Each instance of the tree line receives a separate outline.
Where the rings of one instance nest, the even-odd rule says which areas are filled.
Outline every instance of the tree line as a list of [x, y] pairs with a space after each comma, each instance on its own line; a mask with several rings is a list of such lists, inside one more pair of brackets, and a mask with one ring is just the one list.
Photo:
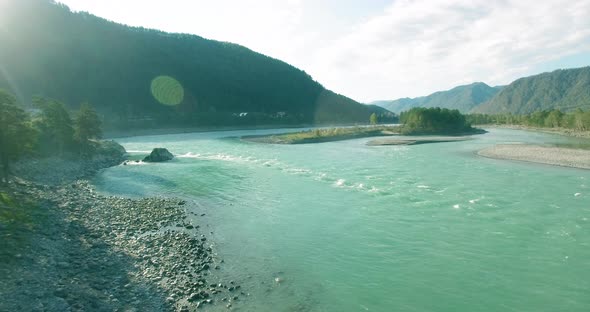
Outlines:
[[538, 111], [530, 114], [518, 115], [509, 113], [505, 114], [473, 114], [467, 115], [467, 120], [473, 124], [483, 125], [488, 124], [513, 125], [520, 125], [533, 127], [560, 128], [565, 128], [580, 131], [590, 131], [590, 110], [585, 111], [579, 108], [576, 111], [565, 113], [559, 110], [548, 110]]
[[32, 99], [35, 110], [27, 111], [21, 108], [14, 95], [0, 89], [0, 176], [3, 180], [7, 178], [10, 172], [10, 165], [24, 157], [47, 157], [51, 156], [66, 157], [88, 157], [96, 145], [94, 140], [101, 138], [102, 134], [100, 117], [89, 103], [83, 103], [73, 117], [62, 102], [56, 100], [39, 97]]

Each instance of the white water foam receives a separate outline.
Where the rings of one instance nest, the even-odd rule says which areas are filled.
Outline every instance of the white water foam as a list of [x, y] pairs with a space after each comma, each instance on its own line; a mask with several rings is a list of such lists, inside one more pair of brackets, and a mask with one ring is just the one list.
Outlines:
[[367, 192], [372, 193], [377, 193], [381, 191], [380, 189], [373, 186], [372, 186], [370, 190]]
[[141, 150], [126, 150], [127, 153], [136, 153], [147, 154], [151, 153], [151, 151]]
[[182, 155], [176, 156], [179, 158], [192, 158], [199, 159], [214, 160], [218, 160], [232, 162], [254, 162], [255, 159], [251, 157], [237, 156], [220, 153], [214, 154], [205, 155], [197, 153], [195, 154], [191, 152]]
[[120, 165], [123, 166], [125, 165], [130, 166], [147, 165], [149, 164], [147, 162], [139, 161], [140, 162], [132, 161], [128, 161]]
[[317, 173], [310, 169], [293, 166], [283, 163], [276, 159], [259, 159], [249, 156], [239, 156], [221, 153], [203, 154], [189, 152], [185, 154], [177, 156], [179, 158], [188, 158], [210, 160], [215, 160], [240, 163], [249, 163], [276, 169], [291, 175], [307, 176], [311, 176], [314, 180], [319, 181], [331, 182], [334, 186], [342, 188], [355, 189], [361, 191], [372, 193], [378, 193], [382, 190], [373, 186], [369, 186], [364, 183], [347, 183], [345, 179], [336, 179], [329, 177], [328, 173], [321, 172]]
[[308, 174], [312, 173], [312, 171], [308, 169], [300, 168], [286, 168], [282, 170], [288, 173], [295, 174]]
[[324, 180], [327, 176], [327, 174], [322, 172], [320, 172], [315, 179], [315, 180], [319, 181]]

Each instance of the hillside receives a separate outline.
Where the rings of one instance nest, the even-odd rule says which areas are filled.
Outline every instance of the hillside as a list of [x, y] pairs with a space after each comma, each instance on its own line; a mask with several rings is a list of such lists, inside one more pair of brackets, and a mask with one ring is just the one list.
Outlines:
[[284, 62], [255, 52], [235, 44], [210, 40], [195, 35], [166, 33], [161, 31], [130, 27], [105, 20], [87, 13], [73, 13], [66, 6], [47, 0], [6, 0], [0, 2], [0, 31], [0, 51], [0, 87], [14, 92], [21, 103], [29, 104], [34, 94], [63, 101], [71, 109], [77, 109], [82, 102], [90, 102], [104, 118], [106, 127], [119, 129], [160, 127], [283, 124], [367, 122], [371, 113], [384, 114], [384, 109], [364, 106], [355, 101], [327, 90], [306, 73]]
[[475, 107], [492, 98], [502, 88], [498, 87], [491, 87], [484, 83], [476, 82], [476, 83], [456, 87], [450, 90], [437, 92], [427, 96], [414, 98], [404, 98], [391, 101], [377, 101], [371, 103], [385, 108], [393, 112], [397, 113], [408, 110], [414, 107], [438, 107], [452, 109], [457, 109], [464, 113], [471, 111]]
[[474, 112], [481, 113], [503, 113], [526, 114], [542, 110], [547, 110], [558, 109], [565, 112], [574, 110], [578, 108], [586, 110], [590, 109], [590, 67], [583, 67], [574, 69], [558, 70], [533, 76], [518, 79], [506, 87], [487, 103], [483, 104], [474, 110]]

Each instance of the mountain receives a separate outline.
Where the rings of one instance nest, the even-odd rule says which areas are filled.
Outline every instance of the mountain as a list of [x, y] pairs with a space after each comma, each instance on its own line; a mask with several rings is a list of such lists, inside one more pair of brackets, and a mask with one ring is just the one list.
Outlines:
[[239, 45], [206, 39], [195, 35], [170, 33], [118, 24], [89, 14], [72, 12], [67, 6], [48, 0], [1, 0], [0, 5], [0, 87], [12, 91], [22, 103], [30, 103], [34, 95], [53, 98], [66, 103], [70, 109], [76, 109], [83, 101], [92, 104], [104, 118], [106, 128], [131, 128], [154, 127], [324, 123], [368, 122], [371, 113], [388, 114], [385, 109], [366, 106], [326, 89], [305, 72], [279, 60], [255, 52]]
[[590, 66], [581, 68], [560, 70], [528, 77], [518, 79], [507, 86], [489, 101], [474, 109], [474, 112], [481, 113], [503, 113], [526, 114], [537, 111], [557, 109], [565, 112], [574, 110], [578, 108], [586, 110], [590, 109]]
[[397, 113], [416, 107], [438, 107], [452, 109], [457, 109], [465, 114], [474, 108], [490, 99], [500, 91], [501, 87], [491, 87], [484, 83], [480, 82], [476, 82], [469, 85], [458, 86], [450, 90], [437, 92], [427, 96], [414, 98], [403, 98], [391, 101], [379, 101], [373, 102], [370, 104], [378, 105], [391, 111]]
[[420, 104], [425, 97], [420, 97], [418, 98], [403, 98], [395, 100], [390, 101], [386, 100], [378, 101], [371, 102], [370, 104], [379, 106], [384, 108], [392, 112], [397, 113], [408, 110], [414, 107], [420, 106]]

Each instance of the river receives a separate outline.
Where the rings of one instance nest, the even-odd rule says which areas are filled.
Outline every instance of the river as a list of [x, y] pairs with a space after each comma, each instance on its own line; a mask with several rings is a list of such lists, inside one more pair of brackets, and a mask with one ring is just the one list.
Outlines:
[[[283, 130], [235, 131], [134, 137], [117, 140], [133, 155], [144, 155], [155, 147], [165, 147], [179, 157], [168, 163], [119, 166], [104, 171], [93, 180], [98, 190], [107, 194], [131, 196], [178, 196], [197, 203], [195, 222], [211, 235], [218, 254], [226, 261], [218, 273], [235, 280], [249, 296], [240, 296], [236, 311], [589, 311], [590, 304], [590, 171], [484, 158], [474, 155], [476, 151], [497, 143], [516, 142], [577, 144], [577, 139], [541, 133], [491, 128], [489, 133], [468, 141], [407, 146], [365, 146], [369, 138], [318, 144], [294, 145], [270, 145], [240, 141], [237, 136], [278, 132]], [[225, 310], [224, 305], [217, 305], [214, 309]]]

